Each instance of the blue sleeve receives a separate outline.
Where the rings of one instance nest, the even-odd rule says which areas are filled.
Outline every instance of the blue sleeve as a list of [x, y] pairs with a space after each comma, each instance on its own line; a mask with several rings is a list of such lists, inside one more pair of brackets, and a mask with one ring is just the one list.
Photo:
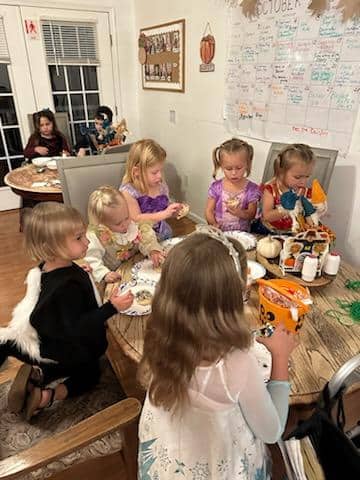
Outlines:
[[247, 378], [244, 385], [244, 379], [240, 379], [242, 384], [238, 396], [238, 401], [244, 417], [255, 436], [266, 443], [275, 443], [280, 439], [285, 427], [288, 413], [288, 403], [290, 387], [289, 383], [285, 381], [270, 381], [266, 386], [254, 355], [249, 355], [247, 363]]

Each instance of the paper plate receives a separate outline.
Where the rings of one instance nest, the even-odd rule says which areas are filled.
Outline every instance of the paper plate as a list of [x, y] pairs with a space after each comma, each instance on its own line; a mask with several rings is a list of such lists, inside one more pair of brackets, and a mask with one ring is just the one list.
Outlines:
[[160, 242], [160, 244], [164, 249], [169, 250], [174, 246], [182, 241], [186, 237], [180, 236], [178, 237], [174, 237]]
[[252, 281], [255, 281], [265, 276], [266, 272], [266, 269], [260, 264], [256, 262], [251, 260], [247, 260], [248, 267], [250, 270], [250, 274]]
[[136, 293], [142, 290], [146, 290], [150, 292], [153, 296], [155, 292], [155, 286], [149, 282], [145, 282], [136, 280], [132, 280], [134, 281], [126, 283], [120, 285], [119, 288], [118, 295], [121, 295], [125, 293], [130, 290], [134, 295], [134, 301], [130, 308], [120, 313], [131, 316], [136, 316], [147, 315], [151, 313], [151, 305], [140, 305], [137, 301], [136, 297]]
[[154, 269], [151, 259], [145, 259], [136, 263], [133, 267], [131, 271], [132, 275], [135, 279], [144, 281], [151, 284], [155, 286], [159, 280], [161, 275], [161, 272]]
[[223, 233], [225, 234], [225, 235], [236, 240], [240, 242], [245, 249], [246, 250], [250, 250], [255, 248], [256, 246], [257, 241], [255, 236], [249, 233], [241, 231], [228, 231]]

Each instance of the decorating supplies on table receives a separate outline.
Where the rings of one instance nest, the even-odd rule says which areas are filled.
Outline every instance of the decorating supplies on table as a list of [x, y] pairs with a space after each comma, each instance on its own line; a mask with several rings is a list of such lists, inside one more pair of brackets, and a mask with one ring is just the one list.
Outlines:
[[[336, 303], [341, 309], [341, 311], [334, 309], [330, 309], [324, 313], [328, 316], [334, 318], [342, 324], [348, 326], [350, 326], [356, 323], [360, 324], [360, 300], [348, 301], [343, 301], [339, 299], [336, 299]], [[347, 279], [344, 286], [350, 290], [357, 291], [360, 287], [360, 280], [353, 280]]]
[[304, 320], [305, 314], [309, 312], [312, 301], [308, 289], [294, 282], [279, 279], [271, 280], [264, 280], [262, 279], [257, 282], [259, 285], [259, 299], [260, 319], [263, 325], [271, 324], [275, 326], [282, 322], [286, 328], [293, 333], [297, 333], [302, 326]]

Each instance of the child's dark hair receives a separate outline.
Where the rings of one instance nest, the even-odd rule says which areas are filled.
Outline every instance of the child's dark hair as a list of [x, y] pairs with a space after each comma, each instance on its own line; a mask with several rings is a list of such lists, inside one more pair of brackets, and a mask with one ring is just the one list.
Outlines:
[[96, 111], [95, 114], [94, 118], [96, 119], [103, 120], [103, 121], [107, 119], [110, 122], [108, 123], [112, 123], [113, 116], [113, 112], [112, 111], [109, 107], [105, 106], [99, 106]]
[[40, 121], [42, 117], [44, 117], [48, 119], [53, 125], [53, 129], [52, 134], [61, 136], [65, 138], [63, 134], [59, 130], [57, 126], [56, 119], [54, 113], [49, 109], [43, 109], [33, 114], [34, 134], [33, 134], [37, 140], [39, 140], [41, 135], [40, 130]]
[[237, 138], [233, 138], [224, 142], [219, 146], [214, 149], [212, 156], [214, 166], [213, 177], [216, 180], [216, 175], [221, 166], [222, 153], [225, 152], [229, 154], [232, 154], [240, 151], [245, 150], [247, 154], [247, 171], [246, 175], [249, 176], [251, 171], [252, 163], [254, 152], [253, 147], [245, 141]]
[[304, 144], [290, 144], [283, 148], [275, 159], [274, 162], [274, 173], [275, 177], [278, 177], [280, 173], [284, 173], [287, 171], [298, 161], [304, 162], [305, 164], [309, 165], [315, 162], [316, 158], [314, 153], [308, 145]]

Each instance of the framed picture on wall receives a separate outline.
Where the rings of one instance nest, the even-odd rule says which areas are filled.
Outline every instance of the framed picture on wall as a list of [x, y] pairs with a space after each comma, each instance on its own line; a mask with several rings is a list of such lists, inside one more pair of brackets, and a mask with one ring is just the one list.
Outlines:
[[185, 19], [167, 23], [146, 28], [140, 30], [139, 45], [142, 49], [142, 81], [143, 89], [156, 90], [162, 90], [180, 92], [184, 92], [185, 85], [184, 84], [185, 77], [184, 73], [185, 61]]

